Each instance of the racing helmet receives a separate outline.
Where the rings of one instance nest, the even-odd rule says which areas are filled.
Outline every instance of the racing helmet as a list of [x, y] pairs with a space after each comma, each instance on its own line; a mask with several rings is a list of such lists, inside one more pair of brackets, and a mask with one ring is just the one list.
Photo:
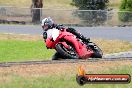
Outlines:
[[42, 21], [41, 25], [44, 31], [48, 31], [46, 30], [51, 29], [54, 24], [54, 22], [49, 16], [48, 18], [44, 18]]

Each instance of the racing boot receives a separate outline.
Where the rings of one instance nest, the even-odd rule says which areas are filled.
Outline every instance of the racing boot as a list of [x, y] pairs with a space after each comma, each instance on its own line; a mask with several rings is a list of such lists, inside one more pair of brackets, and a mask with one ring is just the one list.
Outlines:
[[52, 60], [58, 60], [63, 57], [58, 53], [57, 52], [52, 56]]
[[63, 59], [67, 59], [67, 58], [62, 56], [57, 52], [52, 56], [52, 60], [58, 60]]

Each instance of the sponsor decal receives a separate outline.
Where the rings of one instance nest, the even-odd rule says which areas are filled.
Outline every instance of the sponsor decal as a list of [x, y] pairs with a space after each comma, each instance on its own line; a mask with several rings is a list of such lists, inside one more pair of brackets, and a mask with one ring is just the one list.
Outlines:
[[130, 83], [131, 79], [131, 76], [128, 74], [86, 74], [86, 73], [83, 67], [81, 65], [78, 70], [78, 73], [76, 77], [76, 80], [79, 85], [89, 84], [92, 83], [96, 84], [97, 83], [107, 83], [105, 84], [110, 83], [122, 83], [120, 84], [126, 83]]

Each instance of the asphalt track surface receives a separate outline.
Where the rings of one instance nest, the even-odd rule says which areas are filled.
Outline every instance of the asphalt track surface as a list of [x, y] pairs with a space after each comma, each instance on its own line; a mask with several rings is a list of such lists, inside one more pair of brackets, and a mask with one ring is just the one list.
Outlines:
[[132, 61], [132, 58], [118, 58], [112, 59], [108, 58], [110, 59], [106, 58], [91, 58], [89, 59], [84, 60], [78, 59], [69, 59], [63, 60], [65, 59], [59, 60], [52, 60], [38, 61], [32, 61], [18, 62], [2, 62], [0, 63], [0, 67], [9, 67], [17, 65], [29, 65], [42, 64], [57, 64], [70, 63], [76, 63], [89, 62], [93, 62], [106, 61], [125, 61], [125, 60], [129, 61], [127, 60]]
[[[74, 28], [85, 36], [91, 38], [98, 38], [103, 39], [118, 40], [123, 40], [127, 41], [132, 42], [132, 27], [72, 27]], [[0, 31], [1, 35], [2, 33], [21, 34], [37, 35], [35, 34], [40, 35], [43, 33], [41, 26], [37, 25], [0, 25]]]
[[77, 63], [88, 62], [92, 62], [107, 61], [126, 61], [127, 60], [128, 62], [128, 59], [131, 63], [132, 59], [132, 51], [127, 51], [129, 52], [123, 52], [111, 54], [103, 55], [103, 58], [89, 58], [84, 60], [80, 59], [68, 59], [54, 60], [50, 60], [36, 61], [29, 61], [15, 62], [0, 62], [0, 67], [9, 67], [19, 65], [28, 65], [43, 64], [56, 64], [71, 63]]

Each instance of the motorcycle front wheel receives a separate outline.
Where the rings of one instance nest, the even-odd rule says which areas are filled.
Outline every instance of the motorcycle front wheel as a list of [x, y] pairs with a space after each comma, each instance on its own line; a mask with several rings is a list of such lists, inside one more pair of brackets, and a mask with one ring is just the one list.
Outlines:
[[72, 48], [68, 49], [62, 44], [57, 44], [56, 47], [56, 51], [62, 56], [64, 57], [62, 58], [74, 59], [78, 59], [79, 57], [75, 49], [71, 46], [71, 47]]

